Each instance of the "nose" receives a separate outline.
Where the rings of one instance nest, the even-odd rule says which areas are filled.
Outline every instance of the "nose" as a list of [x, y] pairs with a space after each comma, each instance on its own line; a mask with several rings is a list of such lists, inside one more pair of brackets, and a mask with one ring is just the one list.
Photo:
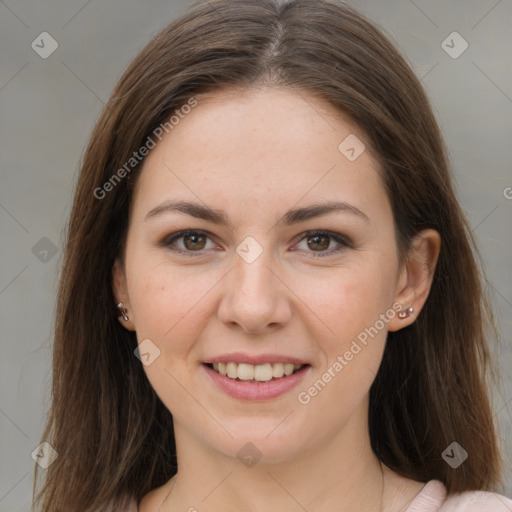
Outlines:
[[292, 314], [290, 299], [290, 291], [283, 281], [285, 281], [278, 273], [270, 267], [270, 262], [264, 252], [254, 261], [249, 263], [240, 257], [236, 256], [234, 266], [224, 279], [224, 288], [218, 311], [219, 319], [227, 325], [233, 328], [238, 327], [247, 333], [256, 334], [263, 334], [274, 331], [288, 323]]

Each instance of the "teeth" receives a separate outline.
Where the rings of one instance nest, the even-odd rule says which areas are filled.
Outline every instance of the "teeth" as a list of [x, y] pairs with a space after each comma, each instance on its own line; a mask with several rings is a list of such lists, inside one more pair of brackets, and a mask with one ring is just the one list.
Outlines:
[[[231, 378], [237, 378], [237, 365], [234, 363], [231, 362], [226, 364], [226, 375]], [[250, 377], [248, 378], [252, 378], [254, 377]]]
[[260, 381], [270, 381], [273, 377], [273, 370], [272, 365], [267, 363], [268, 364], [258, 365], [254, 367], [254, 376], [255, 380]]
[[284, 372], [286, 376], [288, 376], [292, 374], [294, 370], [294, 365], [290, 363], [286, 363], [288, 364], [284, 364]]
[[238, 364], [233, 362], [227, 363], [213, 363], [213, 369], [219, 373], [232, 379], [237, 379], [246, 381], [253, 380], [264, 382], [290, 375], [304, 366], [291, 363], [267, 363], [259, 365], [255, 365], [243, 363]]
[[237, 377], [241, 380], [251, 380], [255, 378], [255, 369], [254, 365], [246, 364], [240, 364], [236, 365], [235, 363], [228, 363], [228, 368], [231, 364], [235, 370], [234, 375], [230, 375], [228, 372], [228, 377], [233, 378], [237, 378]]
[[279, 378], [283, 376], [284, 376], [284, 367], [283, 363], [273, 363], [272, 365], [272, 369], [273, 377], [275, 378]]

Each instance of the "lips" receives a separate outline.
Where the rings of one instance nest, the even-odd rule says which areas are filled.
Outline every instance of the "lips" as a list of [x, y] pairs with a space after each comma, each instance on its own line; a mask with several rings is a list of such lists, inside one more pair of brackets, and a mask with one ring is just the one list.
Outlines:
[[310, 364], [305, 361], [296, 358], [283, 355], [268, 354], [252, 355], [237, 353], [232, 353], [210, 358], [202, 364], [208, 375], [221, 391], [235, 398], [253, 401], [272, 399], [284, 394], [297, 385], [311, 368]]

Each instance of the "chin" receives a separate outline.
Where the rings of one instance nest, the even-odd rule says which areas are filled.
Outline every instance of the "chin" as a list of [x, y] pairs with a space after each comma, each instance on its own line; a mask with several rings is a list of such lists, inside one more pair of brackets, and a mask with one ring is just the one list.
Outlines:
[[283, 421], [289, 412], [278, 418], [257, 420], [249, 418], [242, 418], [234, 424], [225, 424], [232, 437], [223, 430], [212, 437], [204, 436], [203, 441], [208, 439], [211, 448], [230, 458], [236, 458], [249, 468], [256, 463], [260, 464], [277, 464], [287, 462], [300, 456], [313, 438], [318, 437], [317, 433], [313, 431], [310, 433], [306, 432], [303, 426], [297, 425], [293, 426], [284, 424], [288, 421]]

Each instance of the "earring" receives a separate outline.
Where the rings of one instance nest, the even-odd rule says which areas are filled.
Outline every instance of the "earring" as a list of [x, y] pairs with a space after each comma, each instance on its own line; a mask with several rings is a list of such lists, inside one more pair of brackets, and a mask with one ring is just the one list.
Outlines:
[[127, 315], [127, 309], [125, 308], [123, 308], [123, 303], [121, 302], [117, 304], [117, 308], [120, 310], [120, 314], [125, 322], [129, 320], [129, 318]]
[[414, 307], [410, 307], [405, 310], [406, 311], [401, 311], [397, 314], [400, 319], [404, 319], [411, 315], [414, 311]]

